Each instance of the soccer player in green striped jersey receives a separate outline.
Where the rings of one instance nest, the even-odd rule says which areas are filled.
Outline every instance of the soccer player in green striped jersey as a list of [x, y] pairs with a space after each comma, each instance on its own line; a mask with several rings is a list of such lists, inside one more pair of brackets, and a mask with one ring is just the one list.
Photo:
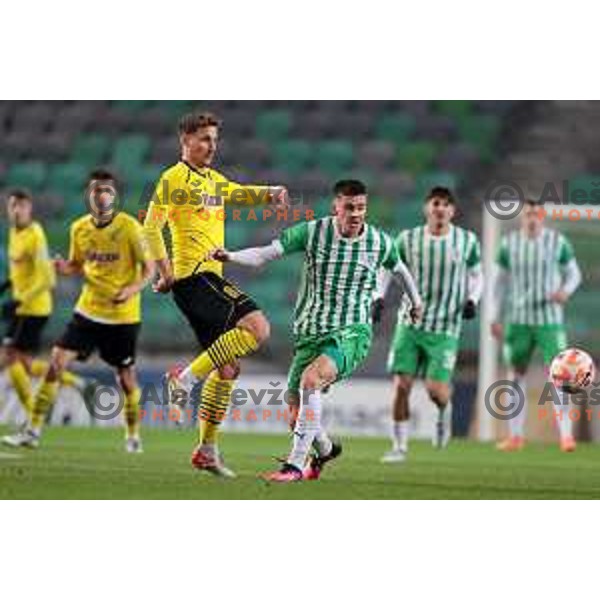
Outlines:
[[[521, 389], [527, 398], [525, 376], [535, 349], [539, 347], [545, 365], [549, 366], [553, 358], [567, 347], [567, 337], [564, 323], [564, 306], [581, 282], [581, 276], [571, 244], [562, 233], [544, 226], [542, 206], [530, 199], [521, 211], [521, 227], [502, 237], [496, 260], [497, 271], [495, 282], [492, 334], [503, 343], [504, 359], [511, 372], [510, 377]], [[557, 420], [561, 450], [570, 452], [576, 449], [572, 431], [572, 423], [568, 417], [569, 405], [566, 393], [561, 399]], [[512, 451], [521, 449], [524, 445], [525, 409], [508, 421], [510, 435], [498, 444], [499, 450]], [[563, 392], [556, 390], [562, 396]]]
[[[321, 424], [321, 391], [336, 382], [349, 377], [367, 357], [372, 341], [372, 306], [379, 270], [383, 269], [397, 276], [409, 296], [411, 307], [408, 318], [417, 323], [421, 313], [421, 300], [413, 279], [399, 256], [397, 247], [386, 233], [366, 223], [367, 195], [366, 187], [359, 180], [339, 181], [334, 188], [336, 215], [288, 228], [269, 246], [232, 252], [221, 249], [213, 254], [215, 259], [255, 267], [295, 252], [304, 252], [304, 268], [294, 316], [294, 355], [289, 374], [288, 390], [299, 398], [300, 406], [294, 429], [293, 447], [282, 469], [266, 477], [273, 481], [284, 482], [318, 478], [324, 464], [340, 454], [341, 446], [330, 439]], [[315, 453], [307, 467], [305, 465], [312, 446]]]
[[401, 307], [387, 367], [394, 377], [392, 449], [382, 457], [382, 462], [391, 463], [403, 462], [407, 457], [409, 432], [409, 396], [416, 377], [423, 377], [428, 394], [438, 409], [433, 442], [438, 449], [446, 446], [450, 436], [451, 423], [450, 412], [451, 381], [456, 361], [463, 318], [474, 318], [481, 293], [482, 283], [480, 259], [480, 245], [476, 234], [452, 224], [455, 213], [455, 198], [448, 188], [436, 187], [426, 196], [424, 210], [426, 221], [424, 225], [402, 232], [396, 242], [400, 257], [407, 265], [414, 278], [423, 301], [423, 317], [419, 323], [410, 323]]

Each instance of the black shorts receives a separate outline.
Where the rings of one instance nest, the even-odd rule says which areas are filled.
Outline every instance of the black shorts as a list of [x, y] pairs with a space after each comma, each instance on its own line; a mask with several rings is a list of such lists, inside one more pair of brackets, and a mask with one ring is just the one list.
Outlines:
[[41, 343], [41, 334], [48, 321], [48, 317], [30, 316], [15, 316], [9, 322], [2, 344], [20, 351], [33, 354], [39, 350]]
[[135, 364], [137, 340], [141, 324], [109, 324], [99, 323], [75, 313], [68, 325], [63, 335], [56, 344], [60, 348], [76, 352], [78, 360], [83, 361], [87, 360], [96, 349], [102, 359], [111, 366], [117, 368], [125, 368]]
[[202, 348], [207, 349], [224, 333], [233, 328], [239, 320], [248, 314], [259, 309], [253, 299], [248, 296], [227, 280], [212, 272], [203, 272], [175, 282], [172, 289], [175, 302], [190, 324]]

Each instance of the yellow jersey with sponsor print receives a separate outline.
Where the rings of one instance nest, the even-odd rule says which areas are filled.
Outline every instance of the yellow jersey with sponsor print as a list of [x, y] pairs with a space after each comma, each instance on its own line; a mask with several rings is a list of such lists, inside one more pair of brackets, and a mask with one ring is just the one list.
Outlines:
[[11, 227], [9, 231], [8, 244], [9, 266], [9, 279], [11, 283], [13, 299], [19, 302], [16, 313], [21, 316], [48, 316], [52, 311], [52, 289], [55, 284], [55, 276], [54, 269], [49, 257], [47, 242], [43, 227], [37, 222], [33, 221], [27, 227], [21, 228]]
[[141, 280], [142, 264], [147, 258], [147, 248], [141, 225], [133, 217], [119, 212], [109, 224], [97, 224], [90, 215], [84, 216], [73, 223], [71, 227], [69, 259], [82, 264], [84, 281], [83, 288], [75, 309], [76, 312], [94, 321], [111, 324], [133, 324], [141, 321], [141, 294], [136, 294], [124, 303], [116, 304], [113, 300], [123, 287]]
[[213, 272], [222, 276], [223, 268], [222, 263], [205, 259], [213, 248], [225, 246], [225, 204], [244, 206], [256, 206], [265, 202], [268, 196], [269, 186], [243, 185], [231, 181], [214, 169], [208, 168], [197, 169], [186, 162], [181, 161], [163, 172], [159, 180], [145, 216], [144, 229], [152, 260], [159, 260], [168, 257], [161, 230], [167, 225], [171, 235], [174, 275], [177, 280], [188, 277], [198, 272]]

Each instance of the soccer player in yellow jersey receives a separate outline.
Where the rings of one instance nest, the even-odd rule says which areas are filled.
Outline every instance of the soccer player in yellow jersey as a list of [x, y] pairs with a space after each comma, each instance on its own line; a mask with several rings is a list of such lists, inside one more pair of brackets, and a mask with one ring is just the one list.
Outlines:
[[[42, 332], [52, 311], [52, 290], [55, 285], [55, 273], [49, 255], [45, 234], [41, 224], [32, 219], [33, 205], [33, 198], [27, 190], [14, 190], [8, 194], [8, 215], [11, 226], [8, 239], [9, 279], [0, 286], [2, 292], [11, 291], [11, 299], [2, 306], [3, 317], [8, 321], [8, 326], [3, 342], [9, 380], [27, 416], [30, 417], [33, 403], [31, 376], [42, 377], [46, 372], [48, 365], [45, 361], [33, 358], [40, 346]], [[60, 383], [75, 387], [83, 394], [86, 387], [85, 380], [69, 372], [63, 372]]]
[[[154, 290], [165, 293], [171, 291], [175, 302], [190, 324], [203, 351], [186, 369], [173, 369], [167, 375], [170, 402], [184, 405], [196, 381], [204, 381], [199, 408], [200, 431], [198, 444], [192, 456], [192, 466], [222, 476], [234, 476], [224, 465], [217, 449], [217, 431], [224, 418], [240, 370], [238, 359], [254, 352], [269, 336], [269, 322], [252, 299], [223, 277], [222, 263], [208, 259], [210, 252], [224, 244], [225, 222], [224, 206], [252, 206], [261, 202], [286, 203], [287, 191], [283, 186], [245, 186], [232, 182], [210, 167], [217, 148], [220, 124], [215, 116], [202, 113], [185, 115], [179, 123], [179, 139], [181, 147], [181, 160], [162, 173], [146, 215], [144, 227], [149, 249], [160, 275]], [[172, 268], [163, 241], [162, 230], [165, 225], [169, 226], [172, 242]]]
[[125, 398], [126, 451], [133, 453], [142, 452], [138, 420], [140, 393], [134, 368], [141, 313], [140, 291], [152, 280], [153, 266], [148, 257], [141, 225], [133, 218], [123, 213], [114, 214], [112, 207], [116, 186], [115, 177], [107, 170], [96, 170], [90, 176], [88, 188], [91, 200], [99, 210], [76, 221], [71, 225], [69, 259], [55, 261], [57, 271], [62, 275], [83, 275], [83, 288], [75, 309], [73, 317], [62, 337], [53, 348], [49, 369], [35, 397], [30, 422], [23, 432], [5, 439], [7, 445], [37, 447], [46, 414], [56, 397], [59, 377], [69, 363], [76, 359], [85, 360], [96, 350], [107, 364], [114, 368]]

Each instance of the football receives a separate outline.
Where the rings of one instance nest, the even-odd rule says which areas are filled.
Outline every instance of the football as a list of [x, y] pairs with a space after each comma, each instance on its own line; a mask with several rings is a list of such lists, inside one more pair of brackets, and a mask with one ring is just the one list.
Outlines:
[[557, 388], [572, 393], [574, 393], [584, 389], [590, 385], [594, 379], [595, 375], [595, 365], [590, 355], [586, 352], [577, 348], [569, 348], [556, 356], [551, 363], [550, 372], [550, 380]]

